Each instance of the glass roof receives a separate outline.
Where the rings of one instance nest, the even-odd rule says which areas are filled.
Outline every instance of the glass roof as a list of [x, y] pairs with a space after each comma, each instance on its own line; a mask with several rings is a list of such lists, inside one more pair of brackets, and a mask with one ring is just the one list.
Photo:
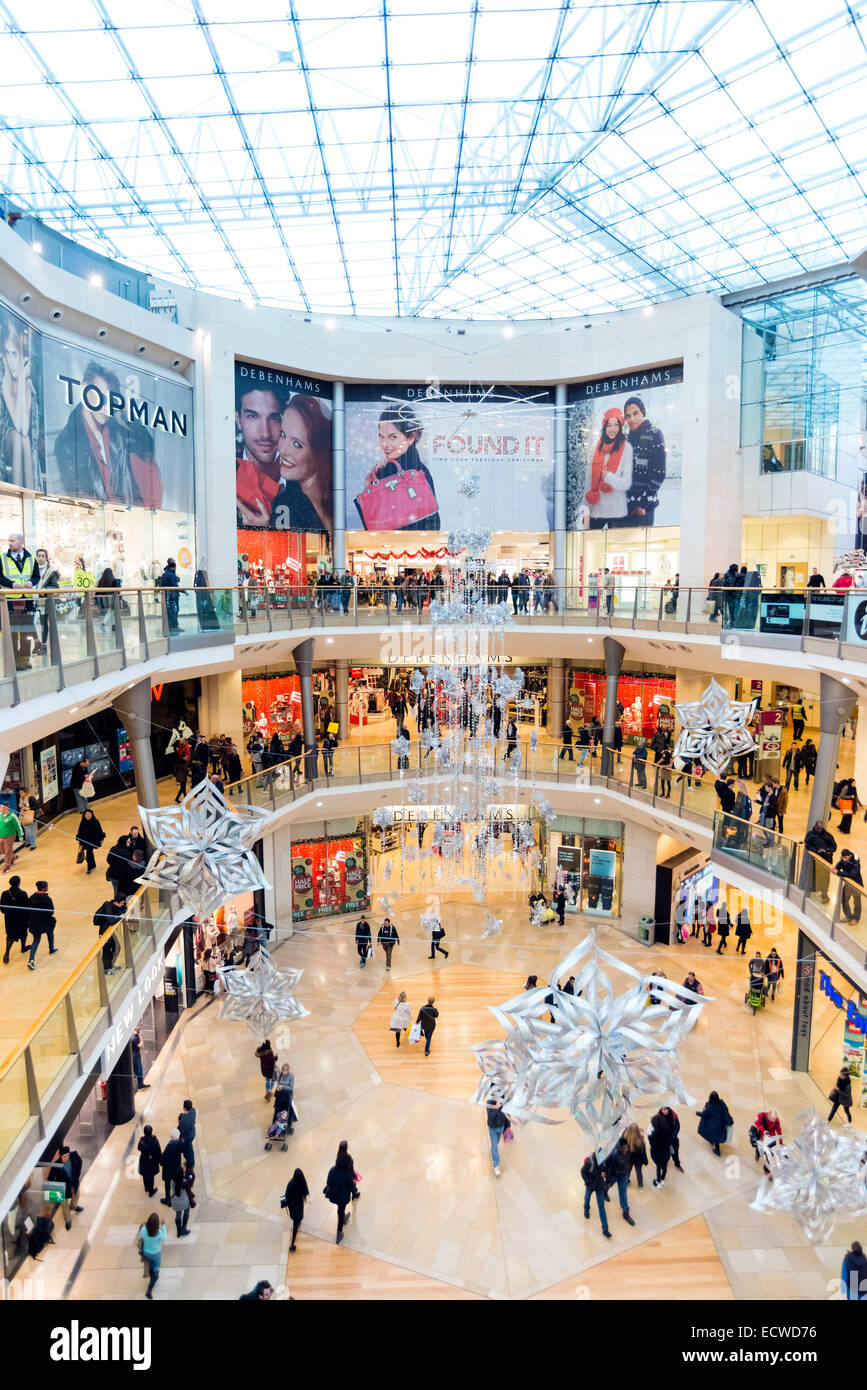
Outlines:
[[605, 312], [687, 294], [728, 292], [851, 259], [867, 246], [867, 0], [824, 0], [810, 7], [784, 0], [605, 0], [379, 0], [355, 15], [343, 0], [0, 0], [0, 188], [19, 207], [100, 253], [176, 281], [237, 298], [319, 312], [515, 318]]

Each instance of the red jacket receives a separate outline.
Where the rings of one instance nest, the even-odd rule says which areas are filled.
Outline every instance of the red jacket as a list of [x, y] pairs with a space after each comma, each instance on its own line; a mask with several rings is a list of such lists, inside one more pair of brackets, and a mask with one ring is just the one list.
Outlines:
[[772, 1121], [768, 1117], [767, 1113], [763, 1112], [757, 1115], [755, 1124], [760, 1138], [773, 1137], [781, 1137], [782, 1132], [779, 1117]]

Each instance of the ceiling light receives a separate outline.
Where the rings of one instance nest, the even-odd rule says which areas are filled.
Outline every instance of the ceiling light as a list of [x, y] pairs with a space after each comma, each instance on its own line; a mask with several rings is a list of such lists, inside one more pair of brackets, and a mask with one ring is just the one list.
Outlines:
[[321, 802], [323, 801], [319, 800], [315, 803], [317, 807], [321, 807], [323, 803]]
[[324, 327], [329, 331], [334, 331], [336, 327], [336, 323], [334, 319], [330, 318], [325, 320]]
[[69, 713], [74, 713], [78, 711], [79, 707], [77, 704], [76, 706], [70, 707]]
[[601, 799], [599, 798], [594, 798], [594, 801], [596, 805], [601, 804]]
[[654, 308], [652, 305], [648, 305], [643, 308], [643, 316], [648, 317], [654, 315]]
[[331, 637], [330, 637], [326, 639], [329, 644], [333, 642], [333, 638]]
[[92, 272], [89, 277], [89, 283], [94, 287], [102, 287], [103, 283], [103, 279], [102, 275], [96, 272]]
[[38, 254], [42, 254], [43, 248], [41, 241], [35, 240], [31, 243], [31, 247], [34, 252]]
[[502, 331], [504, 338], [510, 338], [514, 336], [514, 328], [510, 323], [504, 326]]

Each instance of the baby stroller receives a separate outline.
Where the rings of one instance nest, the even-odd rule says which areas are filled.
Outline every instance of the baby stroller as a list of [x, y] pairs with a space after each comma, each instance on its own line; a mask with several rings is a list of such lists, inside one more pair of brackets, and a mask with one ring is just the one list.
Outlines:
[[284, 1110], [276, 1114], [273, 1122], [269, 1127], [266, 1134], [265, 1151], [270, 1151], [274, 1142], [281, 1141], [281, 1147], [284, 1152], [288, 1149], [288, 1135], [291, 1131], [288, 1111]]
[[758, 975], [751, 972], [749, 978], [748, 990], [745, 996], [745, 1002], [751, 1007], [754, 1014], [761, 1008], [765, 1007], [765, 989], [763, 976]]

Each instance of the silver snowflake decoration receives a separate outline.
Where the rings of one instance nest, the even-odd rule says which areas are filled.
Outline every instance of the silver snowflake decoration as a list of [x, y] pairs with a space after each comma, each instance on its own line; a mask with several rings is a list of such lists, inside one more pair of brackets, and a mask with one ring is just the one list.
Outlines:
[[372, 819], [373, 823], [381, 832], [382, 847], [385, 851], [386, 843], [386, 829], [393, 825], [394, 821], [394, 813], [392, 807], [378, 807], [374, 812]]
[[490, 546], [492, 535], [491, 529], [479, 527], [462, 527], [449, 532], [447, 540], [447, 548], [450, 554], [454, 555], [465, 549], [471, 556], [482, 556]]
[[425, 682], [425, 678], [423, 674], [420, 670], [415, 670], [410, 678], [409, 684], [412, 691], [417, 694], [421, 692], [424, 687]]
[[[682, 1083], [677, 1048], [684, 1035], [693, 1027], [707, 999], [665, 978], [645, 976], [596, 945], [593, 932], [551, 972], [548, 984], [525, 992], [491, 1011], [506, 1031], [505, 1039], [488, 1041], [473, 1049], [483, 1074], [473, 1103], [484, 1104], [492, 1093], [503, 1100], [512, 1119], [559, 1124], [562, 1120], [548, 1111], [569, 1111], [601, 1156], [609, 1154], [629, 1119], [633, 1102], [657, 1106], [673, 1095], [684, 1104], [693, 1104]], [[603, 966], [608, 965], [633, 982], [625, 992], [617, 995]], [[561, 993], [558, 982], [573, 973], [575, 995]], [[650, 978], [658, 1005], [646, 1005]], [[544, 1001], [553, 993], [555, 1022], [548, 1022], [551, 1006]]]
[[418, 782], [413, 782], [407, 787], [406, 797], [409, 802], [415, 804], [420, 804], [424, 802], [426, 794], [424, 787]]
[[481, 485], [480, 475], [473, 473], [465, 473], [461, 478], [458, 487], [458, 492], [462, 495], [468, 498], [473, 498], [477, 496], [480, 491]]
[[269, 886], [253, 850], [269, 817], [268, 811], [246, 806], [232, 806], [207, 778], [190, 790], [178, 805], [151, 809], [139, 808], [144, 833], [156, 847], [138, 882], [175, 892], [183, 904], [173, 919], [175, 923], [186, 919], [193, 912], [203, 917], [242, 893]]
[[699, 700], [675, 705], [682, 727], [674, 751], [675, 756], [684, 759], [697, 759], [718, 777], [723, 772], [733, 757], [743, 756], [756, 748], [756, 742], [748, 726], [756, 707], [756, 701], [730, 701], [726, 691], [712, 678]]
[[423, 933], [429, 935], [440, 926], [441, 919], [435, 911], [431, 911], [420, 914], [420, 926]]
[[382, 911], [386, 917], [390, 917], [393, 910], [393, 905], [390, 898], [384, 895], [379, 898], [379, 904]]
[[549, 799], [542, 797], [537, 800], [535, 804], [539, 817], [549, 824], [556, 818], [556, 813]]
[[286, 1019], [295, 1020], [308, 1016], [308, 1011], [294, 996], [303, 971], [293, 970], [282, 972], [275, 969], [267, 949], [261, 946], [246, 968], [230, 966], [221, 967], [217, 972], [225, 992], [220, 1017], [226, 1020], [245, 1022], [255, 1036], [261, 1040], [274, 1034], [279, 1022]]
[[386, 860], [383, 866], [382, 875], [385, 882], [389, 881], [392, 875], [393, 868], [393, 864], [391, 860]]
[[503, 919], [496, 919], [488, 910], [484, 920], [482, 932], [482, 938], [487, 939], [501, 934], [503, 929]]
[[864, 1136], [835, 1130], [811, 1108], [801, 1113], [795, 1121], [795, 1134], [783, 1144], [769, 1141], [762, 1145], [762, 1154], [769, 1173], [761, 1183], [751, 1208], [763, 1212], [783, 1212], [795, 1217], [811, 1244], [826, 1241], [837, 1219], [850, 1219], [867, 1214], [867, 1171]]

